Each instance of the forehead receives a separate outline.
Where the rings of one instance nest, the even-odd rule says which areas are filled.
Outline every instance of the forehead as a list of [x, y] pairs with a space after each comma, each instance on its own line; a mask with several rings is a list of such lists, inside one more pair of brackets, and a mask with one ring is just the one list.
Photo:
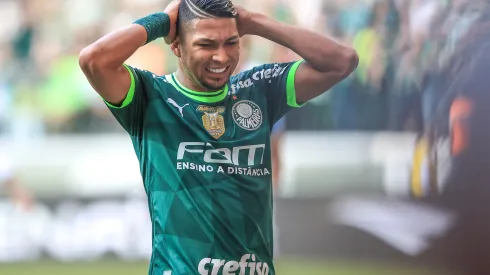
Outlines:
[[225, 40], [233, 36], [238, 35], [238, 31], [236, 21], [234, 18], [214, 18], [210, 19], [197, 19], [192, 22], [192, 27], [189, 33], [189, 35], [192, 40], [205, 39], [209, 39], [219, 41]]

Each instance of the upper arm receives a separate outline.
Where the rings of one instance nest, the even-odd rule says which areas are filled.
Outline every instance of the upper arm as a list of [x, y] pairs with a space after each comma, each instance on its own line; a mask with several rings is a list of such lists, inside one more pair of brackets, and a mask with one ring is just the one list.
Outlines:
[[[86, 76], [92, 85], [101, 96], [111, 112], [122, 127], [132, 136], [140, 136], [142, 131], [148, 102], [147, 83], [153, 81], [153, 75], [149, 72], [140, 70], [124, 64], [117, 72], [110, 72], [98, 74], [94, 76]], [[112, 75], [114, 79], [107, 78]]]
[[[292, 62], [273, 64], [267, 64], [256, 67], [249, 71], [244, 73], [241, 78], [253, 81], [260, 85], [261, 89], [266, 90], [267, 106], [269, 115], [269, 119], [272, 125], [285, 115], [291, 108], [295, 108], [303, 106], [309, 100], [323, 93], [348, 76], [357, 64], [345, 64], [346, 71], [334, 70], [326, 72], [319, 72], [311, 67], [305, 60]], [[351, 58], [348, 55], [344, 60], [352, 60], [352, 62], [357, 62], [357, 54]]]
[[295, 97], [298, 104], [304, 103], [318, 96], [327, 91], [344, 79], [351, 73], [350, 71], [344, 72], [334, 70], [325, 72], [320, 72], [311, 67], [311, 65], [307, 62], [302, 62], [299, 66], [295, 74], [294, 84], [295, 88]]
[[125, 66], [121, 66], [113, 68], [108, 66], [104, 66], [102, 58], [94, 58], [98, 54], [93, 52], [95, 50], [87, 48], [80, 53], [79, 62], [81, 68], [87, 79], [96, 92], [105, 100], [110, 103], [116, 105], [120, 104], [126, 97], [131, 84], [131, 75]]

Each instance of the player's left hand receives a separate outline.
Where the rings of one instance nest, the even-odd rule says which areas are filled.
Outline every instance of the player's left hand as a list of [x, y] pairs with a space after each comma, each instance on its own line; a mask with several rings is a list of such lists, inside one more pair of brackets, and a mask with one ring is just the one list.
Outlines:
[[238, 13], [237, 21], [238, 29], [240, 37], [250, 34], [250, 32], [248, 28], [250, 26], [249, 21], [251, 17], [252, 13], [247, 10], [243, 7], [238, 5], [235, 5], [236, 8]]
[[170, 45], [171, 44], [175, 41], [177, 34], [177, 30], [178, 26], [177, 25], [178, 17], [179, 7], [181, 3], [181, 0], [173, 0], [166, 8], [164, 11], [169, 16], [170, 20], [171, 27], [169, 33], [164, 39], [165, 42]]

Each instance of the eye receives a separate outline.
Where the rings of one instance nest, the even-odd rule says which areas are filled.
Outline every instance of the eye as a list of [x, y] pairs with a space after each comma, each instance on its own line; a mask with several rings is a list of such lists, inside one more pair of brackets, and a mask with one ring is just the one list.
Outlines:
[[227, 45], [237, 45], [238, 43], [238, 41], [230, 41], [225, 44]]
[[211, 47], [211, 44], [205, 43], [199, 43], [198, 46], [206, 48], [209, 47]]

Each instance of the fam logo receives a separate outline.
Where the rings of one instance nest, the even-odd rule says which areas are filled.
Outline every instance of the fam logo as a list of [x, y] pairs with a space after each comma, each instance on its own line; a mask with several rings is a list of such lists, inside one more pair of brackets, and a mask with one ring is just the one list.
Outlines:
[[242, 100], [234, 104], [232, 111], [232, 116], [235, 123], [243, 129], [250, 131], [256, 130], [261, 126], [263, 118], [262, 117], [262, 113], [260, 107], [256, 104], [250, 101], [246, 100]]
[[203, 126], [213, 138], [218, 139], [226, 132], [224, 118], [222, 114], [226, 111], [225, 107], [221, 106], [209, 106], [201, 105], [197, 107], [197, 111], [204, 113], [202, 117]]

